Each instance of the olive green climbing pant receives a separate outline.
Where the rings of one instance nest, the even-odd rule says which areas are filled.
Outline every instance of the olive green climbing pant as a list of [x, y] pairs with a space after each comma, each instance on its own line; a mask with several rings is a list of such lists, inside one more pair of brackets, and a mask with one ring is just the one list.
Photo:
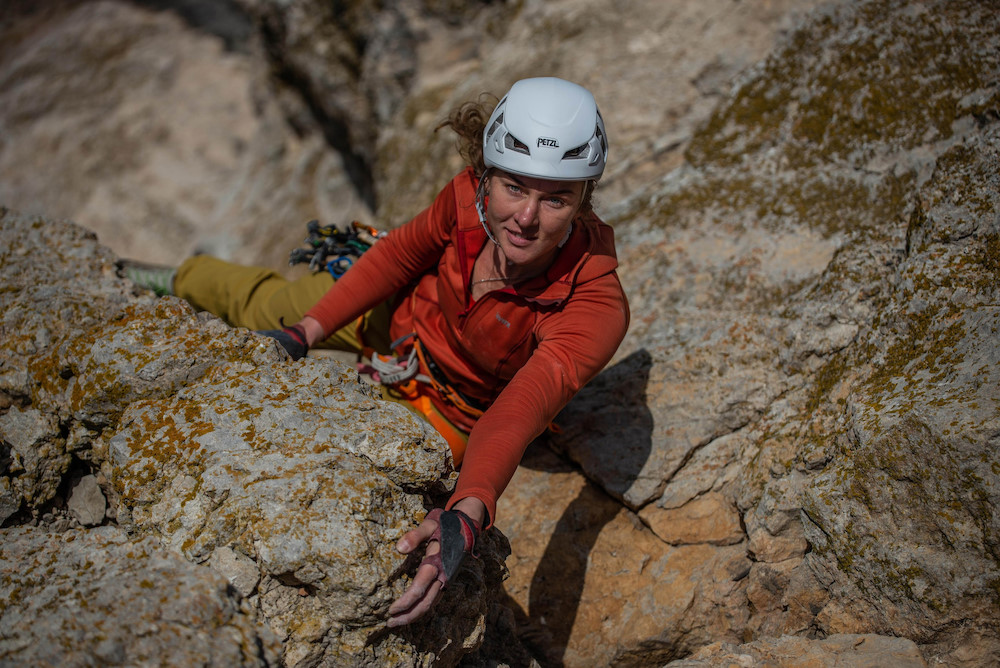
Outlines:
[[[334, 284], [334, 278], [326, 271], [309, 274], [294, 280], [289, 280], [269, 269], [231, 263], [206, 255], [199, 255], [188, 259], [178, 268], [174, 283], [174, 293], [192, 304], [194, 308], [215, 314], [231, 325], [256, 330], [280, 329], [283, 325], [295, 324]], [[383, 303], [312, 347], [360, 353], [364, 345], [384, 354], [389, 352], [389, 334], [390, 312], [388, 303]]]

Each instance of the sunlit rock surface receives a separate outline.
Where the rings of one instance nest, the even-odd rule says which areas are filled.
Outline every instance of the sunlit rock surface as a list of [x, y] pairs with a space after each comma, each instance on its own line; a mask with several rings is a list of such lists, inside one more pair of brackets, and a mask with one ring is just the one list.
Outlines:
[[739, 666], [743, 668], [763, 668], [767, 666], [795, 665], [805, 668], [822, 668], [830, 666], [876, 667], [883, 666], [892, 666], [900, 668], [923, 668], [928, 665], [921, 656], [916, 644], [909, 639], [871, 635], [832, 635], [822, 640], [811, 640], [787, 635], [776, 639], [764, 639], [737, 646], [725, 643], [715, 643], [700, 650], [689, 659], [674, 661], [667, 665], [671, 668], [710, 668], [723, 665]]
[[[729, 564], [731, 541], [743, 545], [739, 586], [721, 583], [725, 601], [741, 600], [749, 614], [708, 635], [729, 642], [794, 634], [812, 638], [837, 633], [873, 633], [911, 638], [930, 659], [972, 665], [996, 662], [999, 561], [996, 520], [1000, 486], [1000, 322], [1000, 219], [997, 215], [997, 168], [1000, 164], [1000, 46], [996, 13], [980, 3], [872, 3], [840, 3], [821, 10], [742, 80], [690, 141], [686, 164], [666, 177], [662, 185], [624, 203], [615, 219], [634, 324], [616, 361], [559, 416], [564, 431], [551, 439], [591, 480], [630, 507], [665, 544], [662, 554], [693, 541], [711, 547], [705, 560]], [[599, 625], [585, 617], [586, 591], [562, 596], [582, 602], [566, 656], [589, 635], [617, 644], [623, 660], [637, 651], [685, 654], [691, 641], [683, 623], [667, 626], [673, 634], [634, 644], [605, 628], [630, 614], [605, 608]]]
[[[484, 563], [440, 607], [425, 643], [366, 629], [400, 583], [389, 537], [423, 512], [419, 487], [444, 474], [432, 459], [403, 471], [396, 462], [428, 438], [403, 412], [364, 409], [376, 401], [334, 366], [290, 366], [256, 337], [194, 314], [175, 301], [137, 301], [115, 273], [112, 254], [95, 250], [78, 228], [46, 247], [49, 270], [64, 277], [4, 289], [0, 413], [6, 474], [0, 477], [0, 512], [7, 528], [29, 523], [60, 532], [80, 521], [60, 514], [71, 483], [94, 474], [108, 497], [108, 520], [225, 574], [295, 662], [328, 657], [335, 640], [354, 653], [362, 636], [378, 662], [397, 648], [431, 662], [529, 662], [504, 632], [511, 624], [538, 661], [547, 665], [765, 665], [798, 660], [807, 665], [990, 665], [1000, 661], [998, 506], [1000, 410], [1000, 219], [997, 214], [1000, 158], [1000, 14], [990, 2], [637, 2], [619, 13], [596, 1], [451, 3], [425, 0], [394, 3], [241, 0], [255, 33], [219, 60], [232, 92], [241, 67], [254, 78], [255, 117], [216, 113], [220, 129], [187, 137], [222, 161], [201, 160], [194, 149], [176, 160], [191, 172], [218, 163], [221, 176], [199, 176], [210, 193], [245, 193], [211, 206], [211, 237], [238, 241], [238, 258], [279, 266], [309, 217], [340, 223], [353, 196], [374, 203], [377, 224], [392, 228], [421, 209], [459, 166], [451, 134], [432, 130], [453, 105], [531, 75], [555, 73], [593, 88], [610, 129], [612, 153], [597, 209], [616, 229], [622, 280], [632, 305], [632, 329], [613, 363], [558, 416], [560, 431], [534, 445], [499, 506], [497, 524], [511, 540], [506, 610], [479, 601], [480, 582], [496, 583], [501, 569]], [[92, 226], [111, 245], [170, 216], [138, 216], [109, 197], [56, 209], [43, 175], [73, 173], [58, 193], [106, 193], [119, 176], [75, 169], [80, 156], [103, 155], [100, 141], [70, 152], [81, 124], [59, 125], [62, 99], [25, 74], [60, 63], [17, 30], [4, 44], [4, 95], [3, 186], [38, 210], [75, 218], [80, 208], [123, 212], [114, 226]], [[223, 53], [218, 43], [167, 15], [103, 1], [30, 24], [73, 34], [91, 12], [124, 25], [160, 26], [178, 42]], [[41, 238], [4, 250], [5, 278], [35, 270]], [[329, 551], [352, 555], [366, 540], [380, 546], [371, 571], [338, 573]], [[329, 472], [336, 467], [367, 473], [351, 517]], [[125, 190], [196, 202], [153, 176], [173, 173], [138, 167], [144, 181]], [[324, 408], [348, 406], [346, 420], [365, 423], [364, 439], [321, 420]], [[244, 164], [202, 136], [245, 134]], [[157, 238], [176, 260], [189, 251], [165, 225]], [[113, 126], [123, 110], [153, 108], [131, 97], [128, 105], [97, 106]], [[123, 42], [122, 59], [142, 71], [153, 62]], [[312, 449], [300, 430], [321, 430], [336, 447]], [[183, 340], [193, 342], [179, 359], [151, 349]], [[241, 191], [214, 188], [239, 163]], [[446, 629], [451, 613], [484, 620]], [[152, 90], [162, 100], [188, 89], [181, 85]], [[166, 451], [185, 468], [160, 471]], [[325, 513], [292, 512], [306, 498]], [[192, 73], [176, 58], [174, 70], [179, 83]], [[263, 475], [269, 457], [291, 462]], [[332, 583], [348, 586], [341, 608]], [[301, 390], [299, 375], [323, 400]], [[456, 658], [481, 641], [480, 653]]]

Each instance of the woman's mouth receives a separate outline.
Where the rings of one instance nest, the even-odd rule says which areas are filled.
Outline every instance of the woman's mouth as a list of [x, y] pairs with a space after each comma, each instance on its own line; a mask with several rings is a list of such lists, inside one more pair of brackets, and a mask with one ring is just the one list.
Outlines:
[[504, 229], [507, 237], [511, 244], [517, 247], [526, 247], [532, 243], [533, 239], [523, 236], [517, 231], [509, 229]]

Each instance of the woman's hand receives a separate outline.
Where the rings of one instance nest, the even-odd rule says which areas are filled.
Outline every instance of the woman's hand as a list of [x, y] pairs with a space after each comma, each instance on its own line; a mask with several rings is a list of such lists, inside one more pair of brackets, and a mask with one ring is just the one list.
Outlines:
[[[390, 606], [387, 626], [392, 627], [406, 625], [424, 614], [435, 602], [444, 584], [437, 580], [437, 569], [430, 564], [422, 563], [418, 569], [415, 577], [401, 597]], [[403, 554], [409, 554], [428, 540], [438, 527], [438, 522], [426, 517], [418, 527], [408, 532], [397, 542], [396, 549]], [[431, 555], [438, 553], [440, 549], [440, 544], [436, 541], [428, 545], [426, 554]]]
[[306, 343], [305, 332], [300, 326], [296, 325], [278, 330], [258, 330], [257, 333], [276, 340], [290, 357], [294, 361], [301, 359], [308, 353], [309, 345]]
[[325, 338], [325, 334], [319, 322], [312, 318], [307, 316], [294, 325], [286, 326], [278, 330], [258, 330], [256, 333], [275, 339], [289, 355], [294, 360], [298, 360], [306, 356], [310, 348], [317, 342]]
[[[436, 539], [428, 544], [425, 558], [419, 567], [415, 577], [401, 597], [390, 606], [387, 626], [392, 627], [406, 625], [420, 617], [428, 611], [437, 599], [448, 576], [441, 577], [441, 561], [437, 566], [431, 558], [441, 553], [441, 542]], [[397, 542], [396, 549], [403, 554], [409, 554], [430, 539], [439, 528], [441, 513], [436, 511], [428, 514], [418, 527], [408, 532]], [[484, 504], [476, 498], [461, 499], [452, 510], [459, 510], [481, 526], [486, 513]], [[445, 541], [463, 540], [463, 533], [454, 536], [454, 521], [465, 522], [456, 518], [450, 521], [444, 520], [453, 527], [450, 531], [445, 526]], [[450, 563], [454, 558], [456, 546], [445, 545], [445, 560]], [[473, 549], [474, 545], [465, 536], [462, 548], [463, 552]], [[452, 564], [444, 563], [446, 568]], [[456, 562], [452, 568], [458, 568]]]
[[302, 327], [305, 332], [306, 343], [310, 348], [327, 337], [323, 329], [323, 326], [315, 319], [309, 316], [305, 316], [296, 324]]

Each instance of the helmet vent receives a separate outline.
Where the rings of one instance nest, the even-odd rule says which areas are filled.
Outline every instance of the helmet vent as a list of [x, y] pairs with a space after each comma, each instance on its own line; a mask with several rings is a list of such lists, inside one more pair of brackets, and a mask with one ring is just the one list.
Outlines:
[[501, 112], [490, 127], [488, 132], [486, 136], [486, 141], [489, 141], [493, 136], [497, 129], [503, 125], [504, 117]]
[[526, 155], [530, 155], [530, 151], [527, 145], [517, 139], [508, 132], [504, 137], [504, 143], [506, 148]]
[[577, 159], [586, 158], [587, 149], [589, 148], [589, 142], [588, 144], [584, 144], [576, 148], [566, 151], [563, 156], [563, 159]]

